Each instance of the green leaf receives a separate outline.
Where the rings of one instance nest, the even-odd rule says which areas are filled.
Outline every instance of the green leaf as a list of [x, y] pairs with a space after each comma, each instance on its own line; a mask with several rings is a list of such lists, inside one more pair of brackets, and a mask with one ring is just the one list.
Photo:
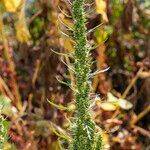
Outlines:
[[8, 139], [8, 131], [10, 128], [10, 122], [9, 122], [0, 115], [0, 150], [3, 150], [5, 142], [6, 143]]
[[1, 113], [7, 115], [7, 116], [11, 116], [12, 114], [12, 107], [10, 98], [4, 95], [0, 95], [0, 109]]
[[4, 150], [17, 150], [16, 146], [13, 144], [6, 142], [4, 145]]
[[65, 107], [65, 106], [59, 104], [59, 105], [52, 102], [53, 101], [47, 100], [49, 103], [50, 104], [54, 107], [58, 109], [63, 111], [67, 111], [71, 112], [74, 111], [74, 106], [69, 107]]

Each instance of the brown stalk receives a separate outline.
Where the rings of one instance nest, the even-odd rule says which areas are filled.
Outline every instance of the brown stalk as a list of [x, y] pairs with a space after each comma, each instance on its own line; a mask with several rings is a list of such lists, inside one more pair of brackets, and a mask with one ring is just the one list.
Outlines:
[[22, 105], [21, 98], [20, 96], [18, 87], [15, 76], [16, 76], [15, 67], [14, 63], [12, 59], [9, 51], [8, 42], [4, 31], [3, 30], [3, 25], [4, 27], [3, 22], [2, 15], [0, 12], [0, 33], [1, 35], [4, 48], [4, 52], [6, 60], [7, 61], [10, 72], [10, 79], [12, 84], [13, 92], [14, 90], [14, 94], [15, 100], [14, 98], [13, 102], [20, 111], [22, 111]]
[[127, 95], [132, 87], [135, 83], [139, 77], [139, 76], [143, 70], [143, 68], [141, 67], [134, 78], [133, 78], [128, 86], [122, 95], [121, 98], [124, 98], [122, 99], [126, 98]]
[[40, 68], [41, 64], [41, 61], [39, 60], [36, 61], [36, 66], [32, 79], [32, 86], [34, 87], [37, 79]]
[[131, 125], [134, 125], [146, 115], [150, 112], [150, 105], [148, 106], [139, 114], [138, 114], [137, 118], [132, 121], [131, 120]]
[[0, 75], [0, 86], [1, 86], [3, 90], [5, 90], [5, 92], [2, 93], [4, 93], [7, 92], [6, 93], [12, 101], [13, 99], [14, 101], [14, 97], [12, 93], [5, 82]]

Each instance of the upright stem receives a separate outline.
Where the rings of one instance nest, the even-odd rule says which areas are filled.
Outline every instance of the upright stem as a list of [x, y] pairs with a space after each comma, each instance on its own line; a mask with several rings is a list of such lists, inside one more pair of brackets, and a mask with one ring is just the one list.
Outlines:
[[87, 49], [86, 28], [85, 24], [86, 20], [84, 12], [84, 0], [74, 0], [73, 5], [73, 10], [74, 30], [74, 36], [76, 45], [75, 46], [75, 61], [74, 66], [75, 70], [76, 82], [76, 87], [77, 91], [75, 94], [77, 115], [75, 128], [73, 130], [74, 134], [73, 135], [73, 145], [72, 149], [75, 150], [93, 150], [94, 146], [95, 138], [95, 124], [92, 122], [90, 114], [90, 100], [91, 84], [89, 81], [89, 76], [91, 65], [91, 63], [89, 53]]
[[0, 34], [2, 38], [4, 49], [5, 56], [8, 63], [8, 65], [10, 72], [11, 83], [13, 88], [15, 99], [13, 102], [14, 102], [14, 103], [21, 112], [22, 108], [22, 104], [20, 96], [19, 91], [15, 77], [16, 73], [15, 72], [15, 66], [13, 61], [12, 60], [9, 50], [8, 44], [5, 33], [4, 34], [3, 27], [3, 23], [2, 16], [0, 13]]

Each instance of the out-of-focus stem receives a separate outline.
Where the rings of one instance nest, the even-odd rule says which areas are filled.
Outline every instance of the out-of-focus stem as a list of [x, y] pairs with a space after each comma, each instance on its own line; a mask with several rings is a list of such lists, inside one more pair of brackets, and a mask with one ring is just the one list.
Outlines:
[[10, 72], [10, 77], [12, 85], [13, 90], [14, 92], [15, 100], [13, 102], [20, 111], [22, 111], [22, 105], [21, 98], [20, 96], [18, 87], [15, 76], [16, 76], [15, 67], [15, 66], [10, 54], [7, 40], [5, 33], [3, 30], [3, 25], [4, 27], [3, 23], [2, 14], [0, 14], [0, 33], [1, 35], [4, 48], [4, 53], [6, 58], [6, 62], [7, 61]]
[[135, 83], [139, 77], [139, 74], [142, 72], [143, 68], [141, 67], [134, 78], [133, 78], [128, 86], [121, 97], [122, 98], [126, 98], [127, 95], [132, 87]]
[[0, 75], [0, 84], [4, 90], [5, 90], [7, 94], [10, 98], [12, 100], [14, 100], [14, 97], [12, 93], [8, 87], [5, 82]]
[[135, 120], [131, 121], [131, 125], [134, 125], [146, 115], [150, 112], [150, 105], [144, 109], [137, 117]]

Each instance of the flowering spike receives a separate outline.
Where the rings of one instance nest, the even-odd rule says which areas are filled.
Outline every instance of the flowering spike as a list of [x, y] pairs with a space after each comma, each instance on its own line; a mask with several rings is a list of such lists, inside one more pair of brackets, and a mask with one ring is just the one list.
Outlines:
[[76, 117], [76, 120], [74, 128], [72, 129], [73, 133], [73, 141], [71, 146], [70, 149], [75, 150], [95, 150], [96, 148], [96, 127], [94, 122], [92, 121], [90, 111], [91, 101], [90, 103], [91, 86], [91, 82], [89, 81], [89, 77], [91, 70], [91, 66], [92, 64], [89, 52], [87, 45], [88, 45], [87, 37], [86, 20], [84, 8], [85, 4], [85, 0], [74, 0], [73, 3], [73, 12], [72, 10], [74, 25], [74, 30], [75, 50], [74, 55], [75, 59], [74, 68], [76, 80], [76, 88], [78, 92], [75, 93], [75, 97], [76, 109], [77, 113], [75, 119]]

